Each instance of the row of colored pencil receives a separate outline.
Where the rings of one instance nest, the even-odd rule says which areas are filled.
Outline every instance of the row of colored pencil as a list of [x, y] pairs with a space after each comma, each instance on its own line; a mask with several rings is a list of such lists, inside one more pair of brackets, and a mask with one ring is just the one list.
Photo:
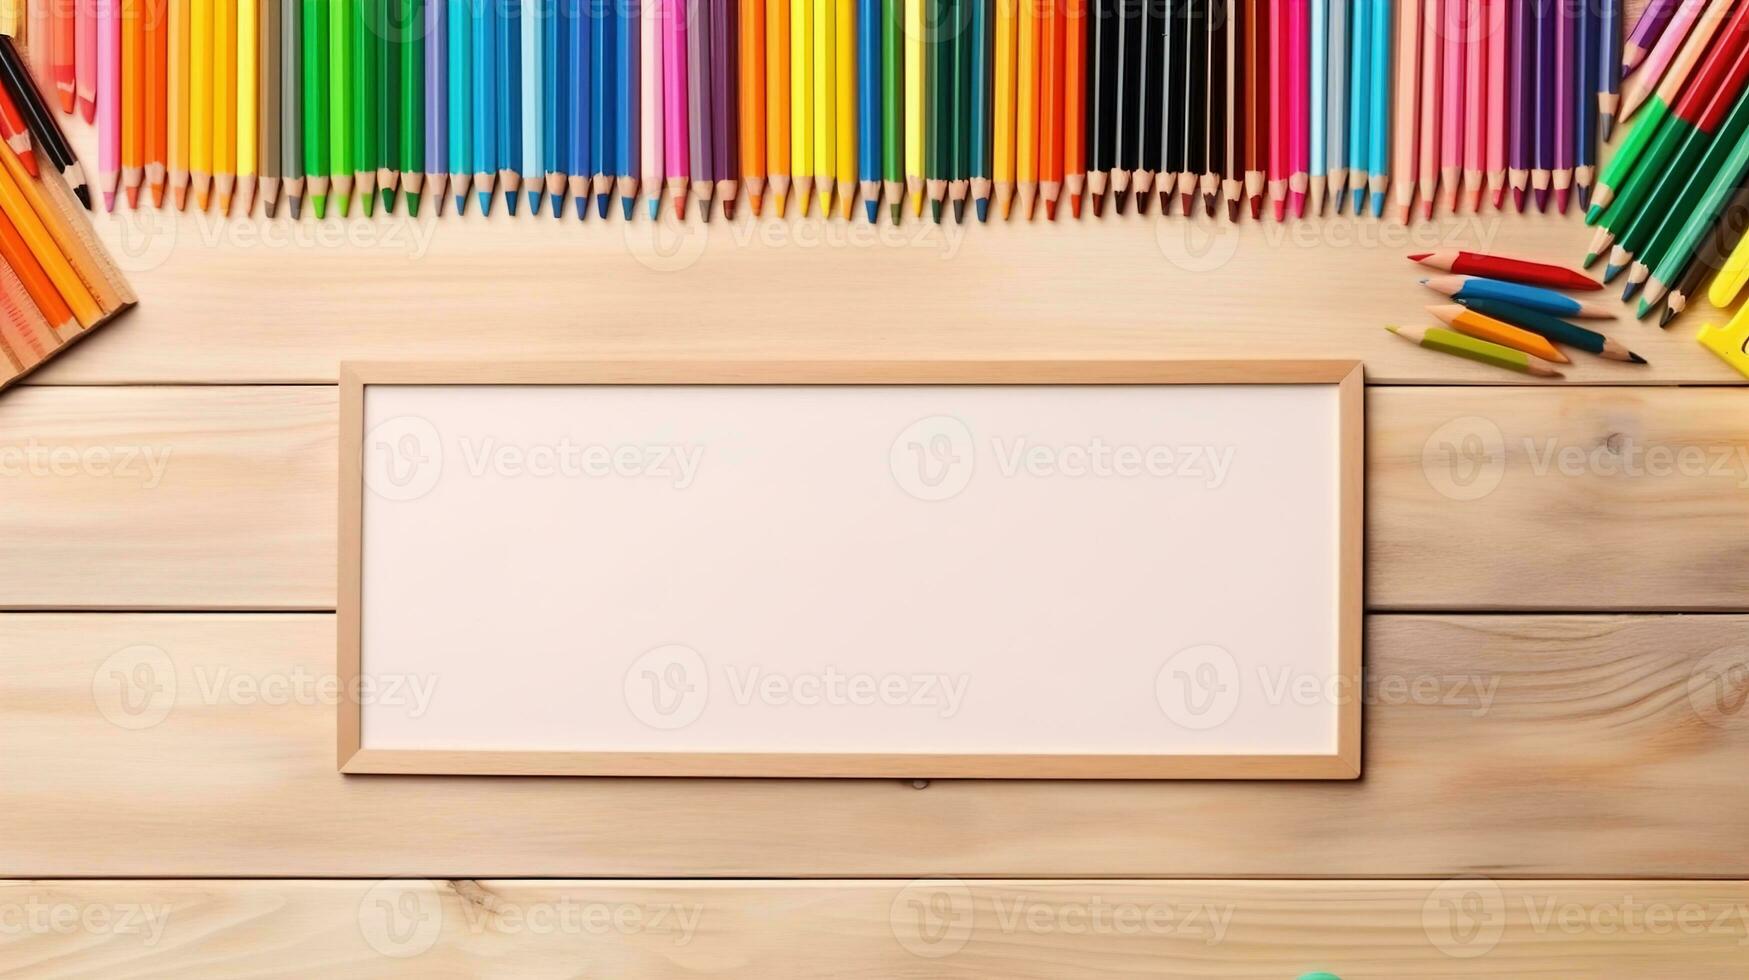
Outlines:
[[1721, 266], [1743, 226], [1744, 208], [1749, 202], [1741, 188], [1749, 171], [1749, 3], [1742, 0], [1697, 0], [1668, 6], [1665, 25], [1638, 44], [1642, 59], [1623, 96], [1624, 113], [1644, 105], [1644, 109], [1603, 171], [1586, 221], [1596, 227], [1585, 265], [1607, 254], [1605, 282], [1627, 274], [1624, 300], [1639, 296], [1637, 314], [1643, 318], [1668, 299], [1661, 321], [1666, 324], [1685, 309], [1709, 276]]
[[1056, 212], [1059, 200], [1146, 209], [1153, 195], [1189, 214], [1200, 195], [1208, 212], [1296, 214], [1345, 206], [1382, 216], [1394, 180], [1398, 216], [1407, 222], [1419, 194], [1422, 213], [1502, 203], [1509, 182], [1519, 208], [1588, 194], [1601, 129], [1614, 114], [1621, 68], [1619, 0], [573, 0], [100, 0], [51, 6], [36, 63], [65, 108], [97, 119], [103, 198], [186, 200], [276, 204], [311, 197], [319, 216], [332, 196], [345, 214], [355, 193], [393, 208], [397, 197], [490, 201], [551, 198], [556, 215], [569, 193], [582, 215], [592, 194], [603, 215], [617, 192], [628, 217], [639, 195], [683, 213], [689, 197], [731, 211], [744, 190], [756, 214], [768, 196], [779, 214], [788, 198], [849, 216], [859, 196], [872, 222], [882, 204], [963, 214], [969, 198], [979, 216]]
[[[21, 156], [10, 140], [0, 145], [0, 389], [12, 384], [136, 302], [136, 298], [92, 230], [82, 204], [59, 167], [59, 146], [49, 153], [56, 166], [43, 166], [33, 157]], [[0, 110], [11, 116], [26, 96], [39, 100], [29, 108], [30, 119], [47, 118], [48, 108], [23, 74], [23, 64], [8, 38], [0, 37]]]

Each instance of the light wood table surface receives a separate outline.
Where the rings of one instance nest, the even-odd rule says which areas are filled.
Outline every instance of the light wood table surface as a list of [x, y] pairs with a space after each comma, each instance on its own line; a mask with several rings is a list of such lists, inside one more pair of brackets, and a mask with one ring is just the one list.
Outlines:
[[[1427, 323], [1409, 251], [1468, 245], [1573, 260], [1586, 237], [1576, 219], [1481, 216], [1404, 229], [1337, 218], [1283, 227], [1145, 218], [956, 230], [743, 222], [653, 233], [647, 224], [467, 219], [289, 222], [99, 218], [143, 298], [140, 309], [0, 401], [0, 813], [0, 975], [67, 976], [1158, 977], [1462, 977], [1741, 978], [1749, 961], [1749, 393], [1692, 338], [1704, 311], [1665, 331], [1624, 319], [1607, 328], [1654, 362], [1644, 369], [1579, 357], [1568, 383], [1527, 386], [1520, 377], [1418, 350], [1384, 333], [1386, 322]], [[295, 687], [334, 672], [336, 365], [361, 358], [539, 359], [633, 357], [1359, 357], [1369, 372], [1365, 778], [1336, 784], [709, 781], [348, 777], [333, 771], [334, 706]], [[117, 675], [118, 654], [143, 648], [150, 671]]]

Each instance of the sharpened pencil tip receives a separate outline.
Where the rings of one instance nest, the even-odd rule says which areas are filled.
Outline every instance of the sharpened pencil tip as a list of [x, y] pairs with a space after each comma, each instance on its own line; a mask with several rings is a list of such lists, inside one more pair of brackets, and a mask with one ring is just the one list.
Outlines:
[[1538, 188], [1534, 190], [1534, 198], [1537, 210], [1542, 213], [1547, 213], [1550, 201], [1551, 193], [1549, 188]]
[[505, 201], [506, 211], [509, 216], [514, 217], [518, 214], [518, 206], [516, 194], [508, 188], [506, 188]]
[[[1660, 316], [1659, 327], [1666, 328], [1674, 320], [1677, 315], [1676, 309], [1667, 306]], [[1638, 355], [1630, 354], [1630, 358], [1637, 359]]]
[[1592, 268], [1599, 257], [1597, 253], [1593, 252], [1587, 252], [1582, 262], [1582, 267], [1587, 269]]
[[1580, 207], [1582, 211], [1588, 214], [1591, 206], [1592, 186], [1582, 184], [1577, 187], [1577, 194]]
[[722, 202], [723, 216], [726, 221], [733, 221], [737, 212], [737, 202], [733, 199], [726, 199]]
[[964, 224], [965, 210], [966, 203], [964, 199], [953, 200], [953, 211], [956, 224]]
[[1240, 203], [1237, 199], [1228, 201], [1228, 216], [1231, 223], [1238, 223], [1241, 218], [1241, 208]]
[[1595, 226], [1601, 218], [1605, 210], [1602, 206], [1596, 205], [1592, 205], [1588, 210], [1585, 219], [1585, 223], [1589, 226]]
[[1622, 293], [1622, 301], [1625, 303], [1637, 296], [1642, 285], [1633, 281], [1630, 277]]
[[1262, 197], [1253, 195], [1250, 199], [1250, 211], [1252, 220], [1260, 220], [1262, 217]]
[[604, 220], [608, 217], [611, 204], [611, 196], [605, 193], [597, 195], [596, 200], [598, 217]]
[[1055, 221], [1057, 216], [1058, 206], [1058, 200], [1047, 199], [1045, 202], [1045, 210], [1048, 221]]
[[1097, 218], [1103, 217], [1105, 198], [1104, 194], [1092, 194], [1092, 205], [1093, 215]]
[[1073, 217], [1078, 220], [1081, 219], [1083, 212], [1083, 203], [1081, 195], [1075, 194], [1070, 197], [1071, 212]]
[[1512, 193], [1515, 208], [1519, 213], [1523, 213], [1526, 208], [1526, 192], [1524, 188], [1514, 187]]
[[938, 200], [930, 200], [930, 210], [932, 219], [935, 224], [940, 224], [942, 220], [942, 202]]
[[407, 210], [410, 217], [418, 218], [419, 214], [421, 196], [417, 194], [409, 194], [406, 199], [407, 203]]
[[1218, 212], [1218, 195], [1211, 193], [1205, 195], [1204, 199], [1206, 216], [1210, 218], [1216, 217]]
[[485, 191], [476, 191], [476, 198], [479, 203], [480, 211], [483, 216], [489, 216], [492, 197], [491, 192]]
[[541, 191], [527, 191], [527, 197], [529, 204], [529, 214], [532, 216], [539, 213], [542, 196]]
[[659, 196], [652, 195], [648, 200], [647, 212], [651, 221], [656, 220], [659, 214], [660, 202]]
[[312, 203], [316, 219], [321, 220], [325, 218], [327, 210], [327, 200], [325, 196], [321, 195], [317, 195], [312, 197]]
[[291, 197], [289, 200], [289, 208], [291, 216], [294, 221], [301, 219], [302, 203], [302, 199], [298, 197]]
[[[82, 205], [88, 211], [92, 209], [92, 202], [88, 187], [84, 185], [79, 185], [74, 191], [75, 195]], [[180, 211], [182, 205], [180, 191], [178, 194], [177, 206]]]
[[1557, 188], [1554, 193], [1556, 208], [1560, 214], [1566, 214], [1570, 212], [1571, 198], [1571, 192], [1570, 188]]
[[879, 205], [879, 201], [872, 199], [864, 200], [866, 221], [872, 226], [878, 223]]
[[1394, 325], [1388, 325], [1384, 328], [1388, 331], [1394, 334], [1398, 333], [1400, 328]]
[[384, 215], [393, 214], [396, 196], [396, 192], [392, 189], [384, 189], [380, 190], [380, 196]]
[[757, 218], [762, 216], [763, 204], [763, 196], [758, 194], [749, 195], [749, 203], [752, 215]]
[[1611, 282], [1623, 271], [1624, 267], [1610, 264], [1606, 264], [1605, 271], [1603, 275], [1604, 282]]
[[1636, 319], [1645, 319], [1650, 313], [1652, 306], [1645, 297], [1641, 297], [1636, 308], [1635, 315]]
[[1371, 197], [1371, 209], [1372, 215], [1375, 219], [1383, 217], [1386, 201], [1386, 195], [1381, 192], [1374, 192]]
[[1113, 193], [1114, 195], [1113, 208], [1116, 215], [1121, 216], [1125, 214], [1125, 204], [1128, 194], [1114, 189]]
[[899, 201], [894, 201], [890, 207], [890, 215], [892, 223], [896, 226], [901, 222], [903, 208], [903, 204]]
[[631, 195], [621, 196], [623, 220], [628, 221], [633, 220], [635, 209], [635, 200]]
[[1602, 140], [1607, 143], [1612, 139], [1616, 121], [1614, 114], [1605, 114], [1600, 116], [1599, 121], [1600, 132]]
[[1352, 210], [1354, 215], [1358, 216], [1362, 214], [1366, 204], [1366, 189], [1363, 187], [1354, 189], [1351, 194], [1352, 204]]
[[989, 200], [986, 198], [978, 198], [975, 203], [975, 209], [976, 217], [979, 223], [987, 223], [989, 212]]
[[456, 194], [454, 198], [456, 213], [458, 216], [464, 214], [467, 197], [465, 192]]

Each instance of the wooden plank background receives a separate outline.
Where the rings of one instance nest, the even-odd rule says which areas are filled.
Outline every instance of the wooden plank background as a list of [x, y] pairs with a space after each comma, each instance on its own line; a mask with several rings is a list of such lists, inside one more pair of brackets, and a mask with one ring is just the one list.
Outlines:
[[[1575, 219], [1468, 217], [1407, 229], [1341, 220], [1233, 228], [1183, 219], [875, 232], [816, 221], [652, 228], [648, 223], [384, 219], [300, 225], [150, 214], [97, 218], [141, 294], [143, 307], [0, 402], [0, 759], [0, 973], [36, 976], [421, 976], [1038, 977], [1184, 976], [1286, 978], [1317, 968], [1354, 978], [1510, 976], [1739, 978], [1749, 962], [1749, 574], [1749, 432], [1736, 376], [1691, 340], [1705, 310], [1666, 332], [1624, 319], [1606, 328], [1654, 361], [1647, 369], [1582, 359], [1568, 384], [1524, 388], [1519, 377], [1416, 350], [1382, 331], [1434, 302], [1405, 252], [1468, 245], [1574, 259], [1586, 236]], [[342, 359], [667, 357], [1355, 357], [1369, 376], [1366, 775], [1347, 784], [808, 781], [343, 778], [333, 771], [335, 389]], [[1097, 916], [1120, 908], [1155, 917], [1134, 930]]]

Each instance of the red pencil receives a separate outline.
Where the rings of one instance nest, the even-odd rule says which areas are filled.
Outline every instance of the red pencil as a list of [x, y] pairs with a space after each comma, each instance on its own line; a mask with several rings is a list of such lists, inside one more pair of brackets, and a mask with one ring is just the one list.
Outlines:
[[1082, 200], [1086, 170], [1086, 129], [1080, 122], [1086, 118], [1086, 45], [1087, 0], [1065, 0], [1066, 14], [1066, 30], [1064, 60], [1064, 136], [1063, 153], [1065, 170], [1063, 192], [1068, 196], [1073, 216], [1079, 218], [1082, 212]]
[[1458, 275], [1474, 276], [1558, 289], [1589, 291], [1602, 290], [1601, 284], [1579, 272], [1558, 266], [1487, 254], [1452, 250], [1411, 255], [1410, 260], [1429, 267]]
[[1268, 66], [1270, 113], [1268, 156], [1268, 191], [1274, 215], [1278, 222], [1286, 220], [1288, 184], [1290, 167], [1290, 131], [1292, 108], [1289, 82], [1290, 30], [1288, 0], [1271, 0], [1268, 40]]

